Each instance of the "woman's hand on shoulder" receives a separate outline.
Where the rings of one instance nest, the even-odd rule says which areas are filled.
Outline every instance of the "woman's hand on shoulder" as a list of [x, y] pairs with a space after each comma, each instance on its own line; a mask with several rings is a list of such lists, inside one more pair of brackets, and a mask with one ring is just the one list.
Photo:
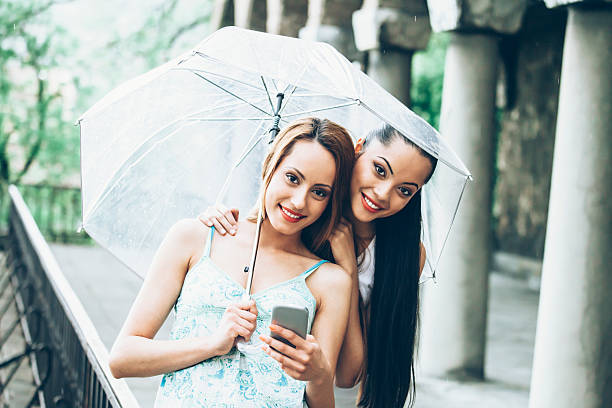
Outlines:
[[219, 234], [224, 235], [229, 232], [231, 235], [235, 235], [238, 227], [239, 210], [235, 208], [229, 209], [221, 204], [216, 204], [215, 206], [211, 206], [198, 216], [200, 222], [209, 227], [214, 227]]
[[343, 218], [335, 228], [329, 240], [332, 252], [335, 262], [339, 265], [351, 276], [357, 275], [357, 264], [355, 250], [354, 238], [351, 224], [347, 220]]

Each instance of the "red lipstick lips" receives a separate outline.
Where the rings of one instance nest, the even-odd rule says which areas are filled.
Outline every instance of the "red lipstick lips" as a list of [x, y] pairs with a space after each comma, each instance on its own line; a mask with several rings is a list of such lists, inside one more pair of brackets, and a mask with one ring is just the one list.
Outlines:
[[[382, 208], [381, 206], [364, 193], [361, 193], [362, 196], [361, 199], [362, 204], [365, 209], [370, 212], [375, 213], [381, 210]], [[378, 208], [378, 209], [373, 208], [368, 204], [367, 200], [368, 201]]]
[[281, 214], [286, 221], [293, 223], [299, 222], [301, 219], [305, 218], [305, 216], [299, 213], [293, 211], [279, 204], [279, 207]]

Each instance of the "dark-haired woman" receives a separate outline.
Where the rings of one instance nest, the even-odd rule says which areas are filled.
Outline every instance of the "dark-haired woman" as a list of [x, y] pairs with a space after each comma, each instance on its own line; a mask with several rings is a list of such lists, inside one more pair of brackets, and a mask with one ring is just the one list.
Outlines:
[[418, 282], [425, 260], [425, 251], [420, 241], [421, 231], [421, 188], [432, 176], [438, 161], [390, 127], [385, 126], [373, 132], [356, 146], [357, 158], [351, 179], [350, 193], [351, 205], [346, 217], [349, 221], [338, 227], [330, 241], [335, 261], [347, 271], [351, 271], [353, 279], [353, 293], [348, 327], [337, 365], [336, 384], [340, 387], [351, 387], [361, 380], [361, 390], [358, 402], [359, 407], [403, 407], [407, 398], [414, 403], [414, 355], [418, 310]]
[[[361, 381], [361, 390], [357, 406], [371, 408], [403, 407], [407, 398], [414, 403], [414, 355], [418, 310], [418, 288], [419, 276], [425, 261], [425, 251], [420, 241], [421, 231], [421, 188], [431, 177], [438, 161], [389, 126], [385, 125], [368, 135], [365, 141], [359, 141], [355, 148], [357, 157], [351, 178], [350, 205], [345, 211], [346, 220], [335, 230], [330, 239], [331, 248], [335, 262], [352, 275], [353, 287], [348, 325], [336, 368], [336, 384], [346, 389]], [[236, 230], [237, 211], [220, 208], [207, 210], [200, 218], [203, 222], [233, 234]]]

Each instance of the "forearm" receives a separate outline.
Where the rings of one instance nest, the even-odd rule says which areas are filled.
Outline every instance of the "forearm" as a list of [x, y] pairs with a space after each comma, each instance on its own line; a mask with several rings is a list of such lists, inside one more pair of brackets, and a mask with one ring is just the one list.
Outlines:
[[343, 343], [340, 352], [336, 369], [336, 377], [335, 382], [337, 386], [344, 388], [348, 388], [355, 385], [359, 377], [363, 365], [364, 357], [364, 342], [359, 310], [359, 291], [357, 274], [354, 275], [348, 324]]
[[335, 404], [333, 388], [333, 374], [329, 373], [321, 378], [312, 381], [308, 381], [306, 387], [306, 401], [309, 408], [328, 408], [326, 407], [334, 408]]
[[208, 338], [191, 338], [179, 340], [156, 340], [138, 336], [127, 336], [117, 341], [112, 349], [109, 363], [112, 374], [117, 378], [128, 377], [149, 377], [182, 369], [194, 365], [217, 355]]

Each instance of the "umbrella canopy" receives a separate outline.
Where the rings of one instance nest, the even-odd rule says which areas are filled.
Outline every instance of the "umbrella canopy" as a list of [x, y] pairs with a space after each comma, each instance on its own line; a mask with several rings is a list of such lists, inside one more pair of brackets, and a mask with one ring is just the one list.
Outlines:
[[182, 218], [195, 216], [208, 206], [220, 201], [245, 211], [255, 204], [260, 182], [261, 164], [266, 153], [269, 131], [274, 125], [278, 94], [284, 94], [279, 112], [281, 127], [298, 118], [313, 116], [330, 119], [346, 127], [356, 141], [385, 122], [439, 160], [435, 174], [423, 190], [423, 241], [428, 255], [423, 278], [435, 276], [435, 270], [470, 172], [434, 128], [411, 111], [352, 64], [330, 45], [236, 28], [226, 27], [210, 35], [192, 51], [118, 87], [80, 117], [83, 214], [83, 226], [90, 236], [141, 276], [145, 274], [154, 253], [171, 225]]

